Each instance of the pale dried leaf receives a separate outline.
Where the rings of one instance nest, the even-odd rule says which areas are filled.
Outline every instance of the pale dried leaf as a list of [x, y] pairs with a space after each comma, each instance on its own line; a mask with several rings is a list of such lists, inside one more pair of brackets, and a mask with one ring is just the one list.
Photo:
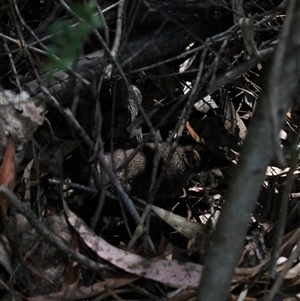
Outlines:
[[297, 264], [292, 268], [288, 271], [284, 278], [287, 279], [291, 279], [297, 277], [299, 277], [300, 275], [300, 263]]
[[171, 261], [160, 259], [146, 258], [115, 247], [108, 243], [89, 229], [87, 225], [82, 220], [69, 210], [65, 202], [64, 203], [64, 207], [70, 223], [76, 230], [87, 245], [100, 257], [108, 261], [112, 264], [130, 273], [150, 279], [175, 287], [185, 287], [191, 289], [197, 288], [202, 271], [202, 266], [194, 263], [186, 263], [184, 264], [177, 261]]
[[175, 214], [171, 212], [153, 205], [152, 206], [152, 211], [155, 212], [158, 216], [181, 234], [186, 237], [186, 238], [191, 239], [197, 236], [204, 235], [204, 231], [205, 227], [200, 223], [195, 222], [187, 220], [186, 218]]
[[[191, 67], [193, 62], [197, 56], [196, 55], [195, 53], [194, 55], [190, 57], [186, 60], [180, 65], [179, 72], [182, 73], [184, 72]], [[187, 48], [188, 49], [190, 49], [193, 45], [195, 43], [190, 44]]]
[[[291, 169], [288, 167], [283, 169], [273, 166], [268, 166], [267, 168], [266, 175], [269, 176], [286, 176], [288, 172]], [[300, 171], [298, 170], [296, 170], [292, 173], [295, 175], [299, 175], [300, 173]]]
[[239, 137], [243, 140], [245, 140], [247, 133], [247, 129], [244, 122], [243, 121], [237, 112], [236, 113], [236, 123], [239, 129]]
[[224, 125], [226, 129], [230, 132], [235, 133], [238, 127], [239, 135], [239, 137], [244, 140], [246, 138], [247, 130], [247, 129], [244, 123], [237, 112], [236, 111], [234, 106], [232, 102], [228, 100], [226, 109], [224, 112]]
[[30, 181], [31, 175], [31, 169], [33, 165], [34, 161], [33, 158], [27, 165], [24, 170], [22, 179], [25, 187], [25, 191], [24, 198], [26, 200], [30, 200], [31, 198], [31, 188], [30, 190], [31, 185]]
[[214, 109], [218, 108], [218, 106], [215, 102], [211, 97], [209, 94], [202, 99], [194, 104], [195, 109], [200, 112], [206, 114], [210, 109]]

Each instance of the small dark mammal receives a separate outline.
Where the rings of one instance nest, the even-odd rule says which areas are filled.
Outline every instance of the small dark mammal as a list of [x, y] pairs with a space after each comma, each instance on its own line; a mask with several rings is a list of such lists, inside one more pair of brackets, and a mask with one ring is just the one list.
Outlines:
[[[182, 144], [178, 145], [173, 149], [169, 145], [163, 153], [163, 144], [159, 144], [155, 149], [154, 143], [148, 143], [136, 154], [132, 160], [127, 163], [129, 157], [134, 153], [135, 149], [116, 149], [113, 154], [109, 153], [105, 155], [107, 164], [116, 171], [117, 178], [126, 192], [130, 195], [138, 197], [147, 200], [149, 192], [156, 154], [162, 152], [161, 158], [158, 164], [157, 174], [159, 178], [163, 165], [167, 165], [160, 186], [157, 191], [155, 199], [168, 198], [176, 196], [180, 196], [183, 187], [186, 187], [193, 176], [202, 171], [229, 166], [229, 161], [217, 155], [202, 145]], [[107, 189], [111, 192], [116, 192], [107, 176]], [[100, 173], [100, 166], [98, 170]]]
[[[201, 172], [230, 166], [230, 161], [226, 159], [224, 154], [213, 151], [204, 145], [197, 144], [193, 141], [181, 139], [180, 144], [173, 149], [169, 145], [162, 154], [157, 166], [157, 180], [164, 171], [162, 180], [152, 201], [159, 206], [168, 208], [174, 204], [183, 193], [183, 188], [188, 186], [190, 181], [193, 176]], [[109, 168], [115, 171], [115, 175], [125, 191], [131, 198], [137, 197], [149, 202], [149, 197], [153, 168], [156, 168], [154, 164], [157, 153], [163, 150], [164, 143], [160, 143], [156, 148], [153, 143], [147, 143], [129, 162], [128, 158], [136, 151], [136, 148], [124, 147], [117, 149], [112, 153], [105, 154], [105, 158]], [[110, 237], [121, 238], [127, 237], [127, 230], [122, 218], [123, 211], [115, 199], [107, 196], [104, 204], [99, 204], [99, 194], [105, 188], [101, 184], [101, 169], [99, 165], [97, 167], [97, 174], [90, 178], [88, 186], [91, 188], [97, 188], [99, 193], [86, 193], [80, 194], [82, 198], [77, 199], [79, 206], [75, 204], [74, 211], [88, 222], [95, 213], [97, 206], [103, 206], [101, 213], [102, 217], [115, 217], [107, 220], [113, 221], [113, 225], [108, 226], [103, 218], [99, 219], [97, 228]], [[152, 217], [156, 226], [151, 228], [151, 236], [155, 242], [159, 240], [162, 228], [160, 220], [157, 221], [156, 217]], [[119, 196], [109, 177], [106, 177], [106, 191], [116, 196]], [[125, 219], [134, 228], [136, 226], [131, 219]], [[82, 171], [79, 176], [84, 174]], [[116, 233], [115, 237], [112, 233]]]

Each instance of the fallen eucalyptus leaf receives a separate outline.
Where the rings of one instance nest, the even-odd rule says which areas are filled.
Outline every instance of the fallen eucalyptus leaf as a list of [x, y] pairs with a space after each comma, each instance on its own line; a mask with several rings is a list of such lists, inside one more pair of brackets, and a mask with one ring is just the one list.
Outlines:
[[106, 242], [105, 240], [98, 236], [77, 216], [68, 208], [66, 202], [64, 202], [64, 208], [68, 218], [69, 223], [71, 224], [81, 237], [86, 244], [88, 246], [100, 257], [108, 261], [119, 268], [133, 274], [137, 275], [160, 282], [173, 287], [184, 287], [188, 289], [196, 289], [198, 286], [202, 271], [202, 266], [194, 263], [182, 263], [174, 260], [170, 261], [167, 260], [143, 257], [115, 247]]

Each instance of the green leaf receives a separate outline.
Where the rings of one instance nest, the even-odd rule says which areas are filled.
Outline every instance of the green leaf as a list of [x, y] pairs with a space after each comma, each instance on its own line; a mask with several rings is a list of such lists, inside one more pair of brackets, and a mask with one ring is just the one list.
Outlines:
[[65, 71], [74, 64], [80, 55], [86, 40], [89, 35], [94, 29], [100, 28], [103, 24], [102, 18], [95, 14], [96, 2], [92, 0], [85, 4], [77, 4], [72, 7], [73, 15], [71, 19], [67, 20], [61, 20], [54, 23], [49, 29], [49, 32], [53, 35], [52, 43], [48, 48], [48, 56], [49, 62], [47, 68], [50, 78], [54, 72], [58, 69]]

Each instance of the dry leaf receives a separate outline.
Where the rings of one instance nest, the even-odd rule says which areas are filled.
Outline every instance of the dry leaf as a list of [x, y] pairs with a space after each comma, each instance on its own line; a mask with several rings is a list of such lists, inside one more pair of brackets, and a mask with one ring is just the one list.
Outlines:
[[[78, 263], [71, 259], [69, 259], [68, 265], [67, 265], [65, 274], [64, 275], [60, 291], [64, 292], [73, 289], [77, 288], [79, 282], [80, 276], [80, 267]], [[71, 243], [71, 247], [74, 251], [78, 252], [79, 251], [78, 244], [78, 238], [76, 232], [74, 232], [72, 236]]]
[[247, 129], [244, 123], [237, 112], [236, 111], [234, 106], [232, 102], [228, 100], [226, 109], [224, 112], [224, 126], [229, 132], [236, 133], [238, 128], [239, 133], [239, 137], [244, 140], [246, 138], [247, 130]]
[[211, 97], [209, 94], [202, 99], [194, 104], [194, 108], [198, 111], [205, 114], [211, 109], [215, 109], [219, 107], [218, 106], [215, 102]]
[[64, 207], [70, 223], [89, 247], [100, 257], [108, 261], [112, 264], [130, 273], [160, 282], [173, 287], [185, 287], [189, 289], [194, 289], [198, 287], [200, 278], [202, 271], [202, 266], [194, 263], [181, 263], [175, 260], [171, 261], [160, 259], [146, 258], [115, 247], [111, 245], [93, 232], [80, 218], [70, 211], [65, 202], [64, 203]]
[[186, 124], [186, 127], [189, 133], [193, 138], [196, 142], [200, 143], [201, 141], [201, 139], [200, 138], [190, 125], [188, 121]]
[[297, 264], [292, 268], [288, 271], [284, 278], [287, 279], [291, 279], [297, 277], [299, 277], [300, 275], [300, 263]]
[[[15, 144], [11, 136], [9, 136], [7, 140], [7, 144], [5, 154], [4, 152], [3, 160], [2, 164], [0, 168], [0, 185], [3, 185], [12, 191], [13, 191], [15, 183], [15, 175], [16, 171], [15, 162]], [[6, 216], [9, 205], [9, 203], [1, 196], [0, 197], [1, 222], [3, 223], [6, 219]]]
[[167, 210], [158, 207], [154, 205], [152, 205], [152, 211], [156, 213], [159, 217], [184, 236], [189, 239], [192, 239], [201, 235], [204, 235], [204, 231], [205, 227], [200, 223], [193, 222], [188, 220], [184, 217], [175, 214]]

